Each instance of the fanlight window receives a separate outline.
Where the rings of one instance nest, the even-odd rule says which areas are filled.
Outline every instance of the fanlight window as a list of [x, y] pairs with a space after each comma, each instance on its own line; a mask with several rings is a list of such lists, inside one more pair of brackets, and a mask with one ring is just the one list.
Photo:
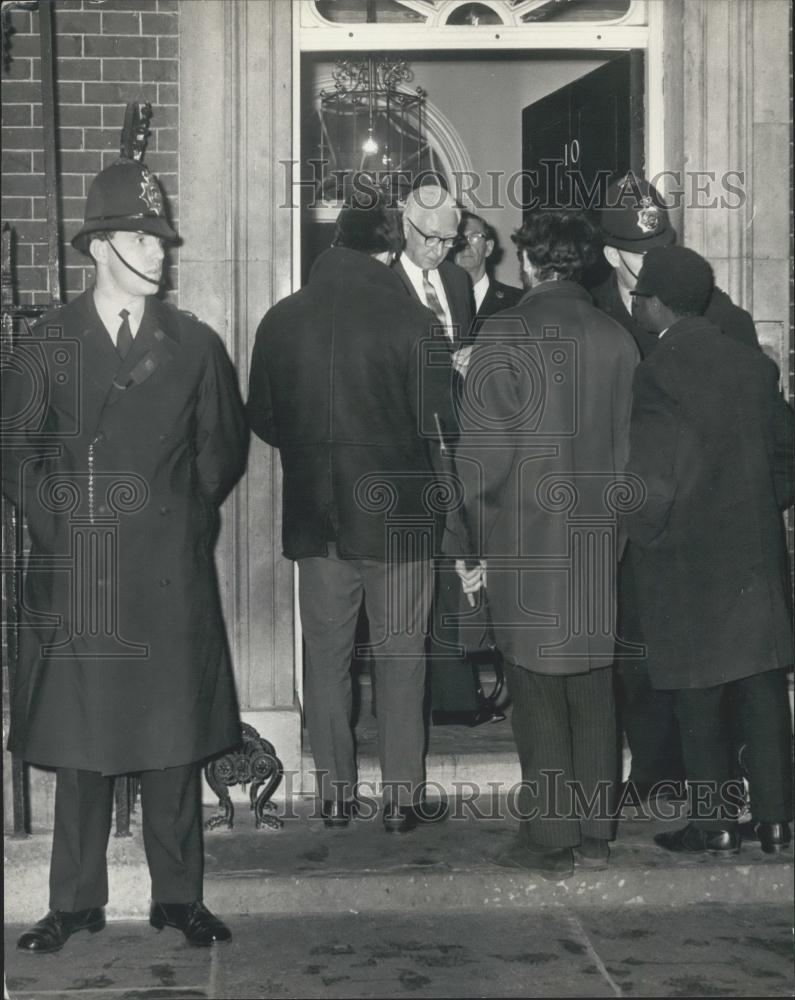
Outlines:
[[619, 20], [629, 12], [633, 0], [481, 0], [477, 2], [470, 0], [315, 0], [315, 11], [327, 22], [338, 24], [362, 23], [377, 24], [425, 24], [429, 26], [450, 25], [454, 26], [467, 25], [475, 26], [492, 25], [514, 26], [538, 22], [602, 22]]

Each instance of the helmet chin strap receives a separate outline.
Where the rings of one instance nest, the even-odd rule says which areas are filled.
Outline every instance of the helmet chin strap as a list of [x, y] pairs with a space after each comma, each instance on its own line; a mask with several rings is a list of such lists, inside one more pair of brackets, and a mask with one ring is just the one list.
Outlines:
[[140, 278], [158, 287], [159, 287], [162, 281], [162, 277], [155, 279], [139, 271], [129, 264], [116, 248], [110, 239], [105, 242], [107, 242], [116, 256], [127, 269]]
[[636, 272], [630, 267], [620, 250], [618, 252], [621, 260], [624, 265], [626, 269], [632, 276], [635, 280], [637, 282], [640, 272], [641, 271]]

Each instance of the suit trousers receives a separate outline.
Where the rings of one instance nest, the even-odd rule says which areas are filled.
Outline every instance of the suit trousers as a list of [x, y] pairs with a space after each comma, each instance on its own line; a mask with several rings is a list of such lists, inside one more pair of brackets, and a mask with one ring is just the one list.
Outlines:
[[678, 782], [684, 778], [684, 767], [673, 693], [669, 690], [657, 690], [651, 685], [646, 660], [628, 660], [617, 662], [619, 718], [631, 752], [631, 779], [636, 785], [651, 784], [664, 780]]
[[[792, 818], [792, 729], [785, 670], [772, 670], [722, 685], [695, 689], [676, 689], [675, 696], [687, 777], [691, 787], [691, 820], [701, 828], [727, 828], [736, 819], [740, 795], [726, 784], [737, 784], [732, 758], [731, 733], [726, 723], [725, 700], [731, 696], [738, 716], [738, 732], [747, 747], [745, 755], [752, 813], [756, 821], [785, 822]], [[696, 798], [694, 782], [704, 782], [705, 793], [700, 804]], [[711, 816], [709, 806], [723, 811], [723, 815]], [[710, 802], [705, 790], [714, 786], [715, 793]]]
[[521, 767], [522, 785], [519, 794], [520, 840], [530, 847], [576, 847], [584, 836], [608, 840], [615, 835], [615, 822], [612, 818], [618, 767], [617, 738], [612, 668], [606, 667], [575, 675], [544, 675], [514, 664], [505, 663], [505, 675], [513, 705], [511, 721]]
[[366, 651], [372, 655], [378, 702], [378, 737], [382, 781], [400, 804], [408, 804], [418, 797], [424, 778], [425, 731], [423, 713], [426, 668], [424, 652], [431, 599], [431, 563], [423, 561], [389, 563], [370, 559], [341, 559], [334, 545], [329, 545], [329, 555], [298, 560], [300, 613], [305, 646], [304, 704], [306, 721], [318, 782], [318, 792], [324, 801], [353, 798], [356, 781], [355, 745], [352, 729], [352, 684], [350, 672], [359, 607], [364, 600], [369, 623], [370, 641]]
[[436, 559], [435, 564], [435, 582], [431, 634], [428, 645], [428, 663], [430, 672], [431, 706], [434, 711], [463, 712], [475, 712], [479, 707], [476, 676], [472, 665], [465, 654], [468, 637], [470, 646], [476, 644], [459, 627], [456, 617], [466, 612], [468, 608], [459, 577], [455, 571], [453, 559]]
[[[50, 908], [71, 911], [104, 906], [109, 898], [106, 853], [111, 824], [114, 777], [95, 772], [59, 767], [56, 774], [55, 814], [50, 873]], [[202, 900], [203, 866], [201, 811], [197, 763], [141, 773], [141, 806], [144, 846], [150, 873], [152, 901], [164, 903], [182, 903]]]

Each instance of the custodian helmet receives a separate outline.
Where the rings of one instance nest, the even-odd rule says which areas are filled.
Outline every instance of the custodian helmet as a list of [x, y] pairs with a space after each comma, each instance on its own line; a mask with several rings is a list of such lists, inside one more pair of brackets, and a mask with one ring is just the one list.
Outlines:
[[144, 164], [135, 160], [121, 158], [100, 172], [92, 181], [86, 201], [84, 225], [71, 240], [73, 247], [87, 254], [92, 234], [105, 231], [123, 231], [142, 232], [157, 236], [167, 241], [176, 241], [177, 234], [167, 221], [164, 210], [162, 193], [158, 181]]
[[602, 209], [599, 222], [603, 243], [621, 250], [643, 254], [654, 247], [672, 244], [676, 239], [676, 233], [671, 225], [666, 208], [657, 190], [648, 181], [630, 172], [608, 188], [606, 203]]

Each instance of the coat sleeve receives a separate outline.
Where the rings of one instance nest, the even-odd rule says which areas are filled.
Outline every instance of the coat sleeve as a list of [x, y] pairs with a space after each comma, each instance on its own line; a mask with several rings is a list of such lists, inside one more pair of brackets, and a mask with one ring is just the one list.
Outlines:
[[435, 469], [440, 470], [439, 453], [439, 430], [444, 441], [448, 444], [457, 438], [458, 427], [454, 404], [454, 380], [450, 342], [445, 338], [433, 336], [434, 321], [429, 321], [423, 337], [416, 340], [411, 346], [408, 360], [406, 389], [417, 432], [427, 443], [431, 459]]
[[642, 546], [653, 546], [666, 529], [676, 494], [676, 480], [675, 471], [679, 425], [678, 405], [670, 388], [665, 387], [656, 368], [647, 362], [636, 368], [630, 430], [630, 451], [628, 471], [639, 478], [645, 489], [645, 498], [638, 509], [625, 516], [623, 525], [627, 535], [634, 542]]
[[793, 436], [795, 432], [792, 406], [775, 388], [775, 400], [773, 414], [773, 429], [774, 451], [773, 458], [774, 480], [777, 504], [781, 510], [786, 510], [793, 505], [795, 490], [795, 475], [793, 453]]
[[517, 417], [523, 409], [520, 375], [498, 338], [483, 337], [475, 345], [464, 385], [461, 413], [461, 435], [456, 453], [457, 472], [463, 486], [466, 532], [459, 532], [445, 543], [445, 554], [483, 556], [488, 551], [488, 541], [497, 518], [502, 514], [502, 495], [515, 461], [516, 439], [510, 428], [517, 427]]
[[[615, 473], [624, 473], [629, 463], [631, 414], [633, 401], [633, 380], [640, 356], [636, 344], [628, 342], [616, 361], [613, 376], [612, 413], [613, 423], [612, 428], [614, 467]], [[627, 537], [623, 520], [619, 520], [619, 546], [617, 555], [620, 560], [626, 543]]]
[[249, 379], [249, 390], [246, 409], [249, 425], [254, 433], [265, 442], [275, 447], [279, 447], [279, 441], [274, 420], [267, 360], [267, 354], [264, 343], [266, 318], [261, 323], [257, 332], [252, 357]]
[[235, 372], [220, 338], [212, 332], [206, 366], [202, 377], [197, 404], [196, 465], [199, 482], [204, 494], [219, 506], [245, 470], [248, 436], [243, 406]]

